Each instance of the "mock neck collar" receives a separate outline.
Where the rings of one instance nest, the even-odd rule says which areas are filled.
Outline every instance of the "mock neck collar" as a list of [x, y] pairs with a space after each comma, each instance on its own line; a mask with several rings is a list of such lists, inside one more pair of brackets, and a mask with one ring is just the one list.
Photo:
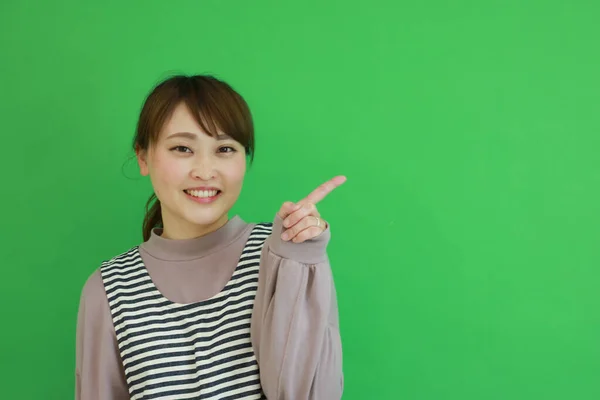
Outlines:
[[156, 258], [167, 261], [185, 261], [203, 257], [227, 246], [243, 233], [248, 224], [243, 221], [240, 217], [236, 215], [220, 228], [203, 236], [189, 239], [167, 239], [162, 237], [162, 228], [154, 228], [149, 239], [142, 244], [141, 248]]

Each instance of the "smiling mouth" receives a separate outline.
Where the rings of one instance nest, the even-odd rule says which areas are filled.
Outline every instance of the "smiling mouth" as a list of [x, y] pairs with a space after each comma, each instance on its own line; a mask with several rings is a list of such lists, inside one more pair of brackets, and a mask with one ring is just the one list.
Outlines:
[[221, 193], [221, 191], [219, 190], [184, 190], [184, 192], [191, 196], [199, 198], [209, 198], [214, 197]]

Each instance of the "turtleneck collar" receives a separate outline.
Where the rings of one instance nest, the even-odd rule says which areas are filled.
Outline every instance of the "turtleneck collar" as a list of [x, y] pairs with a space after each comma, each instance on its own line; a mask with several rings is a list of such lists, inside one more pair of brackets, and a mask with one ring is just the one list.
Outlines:
[[243, 233], [249, 225], [236, 215], [223, 226], [215, 231], [200, 237], [189, 239], [174, 240], [161, 237], [162, 232], [162, 228], [156, 228], [152, 230], [150, 238], [140, 246], [143, 250], [156, 258], [168, 261], [185, 261], [203, 257], [225, 247], [235, 240], [239, 235]]

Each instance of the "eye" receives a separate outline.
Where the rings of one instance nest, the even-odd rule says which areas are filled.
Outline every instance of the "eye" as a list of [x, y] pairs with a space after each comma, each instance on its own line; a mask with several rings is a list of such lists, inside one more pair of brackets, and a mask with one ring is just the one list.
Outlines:
[[236, 149], [230, 146], [222, 146], [219, 148], [219, 152], [222, 153], [232, 153], [237, 151]]
[[192, 152], [190, 148], [186, 146], [183, 146], [179, 145], [181, 146], [176, 146], [171, 149], [172, 151], [174, 150], [178, 152], [190, 153]]

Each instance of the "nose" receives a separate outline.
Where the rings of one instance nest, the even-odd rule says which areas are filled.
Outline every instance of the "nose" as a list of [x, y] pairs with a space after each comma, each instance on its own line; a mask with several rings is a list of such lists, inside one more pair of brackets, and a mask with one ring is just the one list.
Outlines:
[[216, 174], [215, 169], [215, 164], [209, 158], [203, 157], [202, 159], [197, 161], [191, 169], [190, 174], [193, 179], [198, 179], [206, 181], [209, 181], [215, 178]]

